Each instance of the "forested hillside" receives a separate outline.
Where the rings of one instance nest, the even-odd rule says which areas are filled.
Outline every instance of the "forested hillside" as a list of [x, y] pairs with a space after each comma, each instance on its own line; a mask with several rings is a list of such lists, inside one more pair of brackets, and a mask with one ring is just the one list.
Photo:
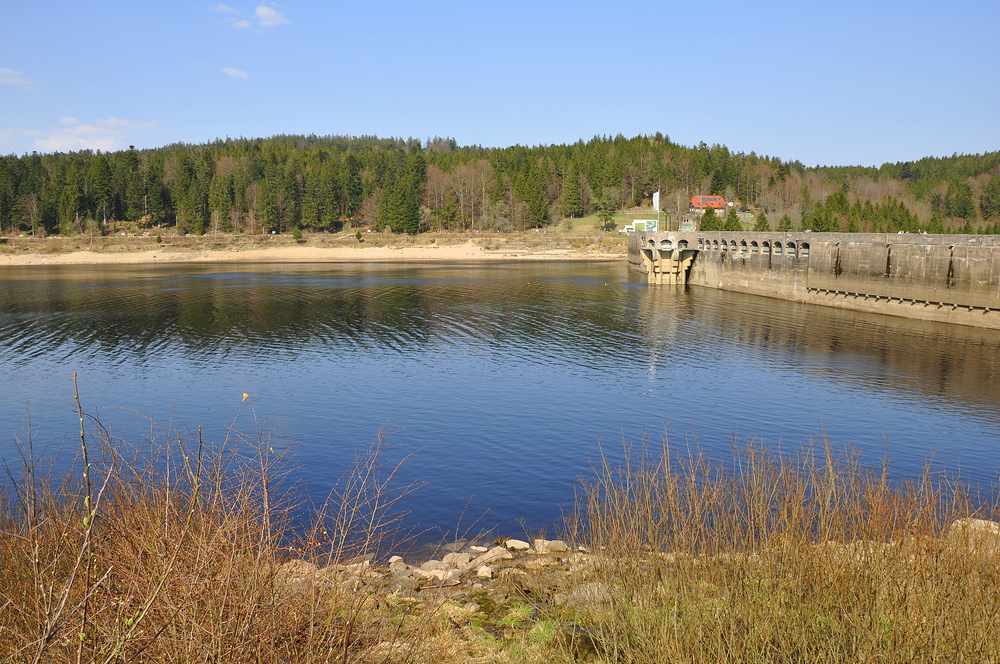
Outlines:
[[195, 234], [210, 232], [252, 233], [341, 230], [345, 224], [410, 234], [437, 229], [503, 231], [540, 227], [568, 218], [649, 205], [653, 192], [659, 191], [665, 208], [684, 212], [692, 194], [719, 194], [755, 215], [757, 229], [774, 228], [876, 232], [1000, 232], [1000, 152], [886, 164], [881, 167], [805, 167], [800, 163], [730, 151], [721, 145], [684, 147], [659, 134], [649, 137], [599, 137], [569, 145], [493, 148], [458, 146], [454, 140], [436, 138], [428, 141], [358, 137], [279, 136], [265, 139], [228, 139], [202, 145], [176, 144], [157, 149], [0, 156], [0, 228], [6, 233], [93, 234], [142, 229]]

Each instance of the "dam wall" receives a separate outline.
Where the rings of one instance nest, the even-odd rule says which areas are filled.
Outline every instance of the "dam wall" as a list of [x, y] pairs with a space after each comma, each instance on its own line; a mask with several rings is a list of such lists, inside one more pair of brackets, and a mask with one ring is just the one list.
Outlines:
[[651, 284], [689, 284], [839, 308], [1000, 329], [1000, 236], [895, 234], [706, 232], [660, 232], [636, 232], [629, 236], [628, 258], [630, 270], [644, 274]]

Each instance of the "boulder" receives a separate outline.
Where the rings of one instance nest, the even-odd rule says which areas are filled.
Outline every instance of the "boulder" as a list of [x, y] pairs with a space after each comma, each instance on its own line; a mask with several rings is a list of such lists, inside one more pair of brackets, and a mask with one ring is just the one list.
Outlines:
[[329, 575], [315, 564], [299, 559], [294, 559], [283, 564], [276, 570], [275, 579], [276, 583], [290, 590], [302, 593], [307, 592], [316, 585], [329, 582]]
[[559, 555], [568, 551], [569, 549], [568, 545], [563, 540], [557, 540], [535, 539], [533, 542], [535, 552], [539, 554], [554, 554]]
[[1000, 550], [1000, 523], [993, 521], [970, 518], [963, 518], [953, 522], [948, 529], [947, 538], [949, 544], [967, 546], [971, 551], [986, 552], [995, 552]]
[[401, 576], [390, 580], [387, 584], [388, 592], [394, 592], [400, 595], [408, 595], [419, 589], [419, 581], [408, 576]]
[[513, 554], [502, 546], [496, 546], [474, 559], [468, 565], [468, 569], [477, 569], [479, 566], [493, 563], [500, 560], [509, 560], [513, 558]]
[[520, 540], [514, 539], [508, 539], [504, 544], [508, 549], [514, 551], [525, 552], [529, 550], [530, 546], [528, 542]]
[[458, 568], [465, 568], [470, 564], [472, 557], [469, 553], [450, 553], [444, 556], [443, 561], [445, 565]]
[[388, 566], [390, 572], [398, 575], [407, 573], [412, 569], [410, 565], [406, 564], [400, 557], [398, 560], [391, 560]]

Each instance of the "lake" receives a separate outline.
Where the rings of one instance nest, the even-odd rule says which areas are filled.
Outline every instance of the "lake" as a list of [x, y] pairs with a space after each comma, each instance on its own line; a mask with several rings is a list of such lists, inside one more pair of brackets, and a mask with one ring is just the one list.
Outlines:
[[408, 521], [440, 534], [485, 530], [520, 537], [556, 523], [597, 454], [599, 439], [613, 456], [621, 453], [621, 441], [668, 435], [678, 446], [695, 441], [713, 457], [728, 459], [731, 443], [750, 436], [789, 450], [825, 433], [836, 445], [856, 447], [873, 464], [886, 451], [898, 476], [918, 473], [932, 454], [938, 466], [987, 486], [994, 484], [1000, 464], [1000, 332], [842, 311], [694, 287], [688, 289], [631, 283], [623, 262], [502, 262], [411, 264], [206, 264], [0, 268], [0, 456], [16, 460], [14, 438], [30, 418], [39, 442], [76, 438], [72, 374], [77, 371], [83, 406], [119, 431], [142, 432], [142, 413], [181, 428], [203, 426], [209, 440], [219, 440], [230, 425], [249, 432], [258, 420], [280, 424], [273, 443], [293, 447], [295, 480], [320, 501], [354, 455], [388, 423], [399, 456], [416, 451], [399, 473], [399, 481], [427, 483], [407, 499]]

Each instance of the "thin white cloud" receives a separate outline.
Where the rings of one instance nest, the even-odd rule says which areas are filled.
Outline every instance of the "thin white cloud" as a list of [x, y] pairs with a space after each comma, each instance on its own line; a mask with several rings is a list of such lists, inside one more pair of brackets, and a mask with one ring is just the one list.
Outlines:
[[0, 85], [5, 85], [28, 86], [34, 83], [32, 79], [21, 72], [6, 68], [0, 68]]
[[254, 13], [261, 27], [274, 27], [279, 25], [292, 23], [283, 14], [272, 7], [267, 5], [261, 4], [255, 9]]
[[240, 78], [245, 79], [249, 77], [247, 72], [236, 68], [230, 67], [225, 67], [220, 70], [228, 76], [235, 78]]
[[132, 134], [159, 127], [158, 122], [134, 122], [114, 117], [100, 119], [91, 124], [83, 123], [71, 117], [63, 117], [59, 122], [64, 127], [46, 132], [37, 132], [45, 135], [34, 142], [35, 147], [43, 151], [60, 152], [87, 150], [111, 151], [121, 149], [128, 145]]
[[261, 3], [254, 10], [252, 18], [241, 18], [238, 11], [225, 4], [218, 4], [211, 7], [213, 11], [229, 15], [224, 20], [232, 29], [269, 28], [292, 23], [284, 14], [272, 5]]

